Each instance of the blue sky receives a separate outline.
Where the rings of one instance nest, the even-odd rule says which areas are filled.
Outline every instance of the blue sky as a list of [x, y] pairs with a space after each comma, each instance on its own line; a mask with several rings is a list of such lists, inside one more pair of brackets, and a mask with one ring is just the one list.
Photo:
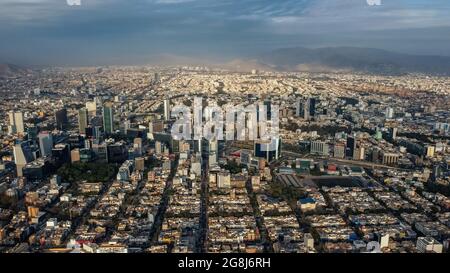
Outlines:
[[381, 0], [382, 6], [369, 6], [365, 0], [81, 0], [81, 6], [68, 6], [65, 0], [0, 0], [0, 61], [24, 64], [89, 65], [94, 64], [122, 64], [145, 63], [162, 54], [167, 54], [215, 59], [230, 59], [268, 51], [276, 48], [301, 46], [312, 47], [337, 46], [356, 46], [380, 48], [416, 54], [450, 55], [450, 0]]

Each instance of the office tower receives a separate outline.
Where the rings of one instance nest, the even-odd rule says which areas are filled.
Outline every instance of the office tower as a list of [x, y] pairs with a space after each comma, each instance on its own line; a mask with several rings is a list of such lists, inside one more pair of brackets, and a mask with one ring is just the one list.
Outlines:
[[128, 160], [124, 162], [119, 169], [116, 179], [120, 181], [129, 181], [130, 179], [131, 173], [133, 172], [134, 168], [134, 161], [133, 161]]
[[269, 100], [265, 100], [264, 103], [263, 103], [266, 108], [265, 111], [266, 109], [267, 113], [266, 119], [269, 120], [271, 119], [272, 113], [271, 101]]
[[70, 134], [67, 139], [67, 143], [70, 145], [71, 149], [78, 148], [84, 148], [84, 137], [78, 134]]
[[333, 154], [335, 158], [345, 158], [346, 152], [346, 148], [345, 144], [341, 143], [337, 143], [334, 145]]
[[398, 128], [394, 127], [393, 128], [389, 128], [389, 139], [391, 140], [395, 140], [397, 138], [397, 134]]
[[34, 144], [38, 136], [38, 132], [39, 128], [34, 125], [33, 126], [29, 126], [27, 129], [27, 139], [33, 142]]
[[123, 122], [123, 133], [126, 134], [127, 134], [128, 130], [131, 128], [131, 124], [130, 120], [127, 120]]
[[328, 156], [329, 154], [329, 146], [326, 142], [320, 141], [312, 141], [311, 144], [310, 153], [313, 154], [325, 156]]
[[23, 170], [24, 166], [30, 162], [32, 162], [34, 159], [31, 147], [30, 146], [30, 142], [28, 141], [24, 141], [14, 146], [13, 149], [14, 158], [17, 170], [17, 175], [19, 176], [23, 176]]
[[44, 157], [51, 155], [53, 146], [53, 138], [51, 133], [49, 132], [40, 132], [38, 136], [39, 141], [39, 145], [41, 153], [41, 156]]
[[112, 134], [114, 131], [114, 114], [113, 107], [111, 103], [108, 103], [103, 106], [103, 124], [104, 132], [108, 134]]
[[428, 158], [434, 157], [435, 151], [435, 146], [430, 145], [426, 147], [426, 157], [430, 157]]
[[316, 99], [314, 98], [309, 98], [305, 99], [298, 99], [296, 103], [296, 116], [308, 120], [312, 117], [314, 117], [316, 109]]
[[158, 73], [156, 71], [154, 74], [153, 84], [157, 84], [160, 83], [160, 77]]
[[108, 163], [122, 163], [128, 159], [128, 149], [124, 142], [118, 142], [116, 143], [107, 145], [107, 155]]
[[91, 102], [86, 102], [86, 108], [88, 112], [91, 116], [95, 116], [97, 112], [97, 101], [95, 100]]
[[309, 111], [309, 115], [310, 117], [314, 117], [315, 116], [316, 108], [316, 99], [314, 98], [308, 98], [307, 102]]
[[[24, 114], [21, 112], [16, 112], [14, 116], [15, 116], [15, 120], [16, 132], [20, 134], [24, 134], [26, 131], [24, 130], [26, 130], [24, 122]], [[33, 122], [33, 126], [35, 125]]]
[[303, 119], [308, 120], [310, 119], [310, 113], [308, 100], [307, 100], [302, 103], [302, 105], [303, 105], [301, 110], [301, 114]]
[[133, 143], [133, 147], [135, 152], [138, 156], [141, 156], [143, 152], [143, 142], [142, 138], [135, 138]]
[[305, 101], [303, 101], [302, 104], [301, 110], [300, 114], [303, 119], [308, 120], [310, 119], [310, 115], [309, 104], [307, 100]]
[[100, 143], [98, 140], [94, 140], [91, 145], [94, 155], [97, 161], [102, 162], [108, 162], [108, 153], [107, 144], [103, 142], [104, 143]]
[[63, 108], [55, 112], [55, 116], [56, 124], [57, 129], [62, 130], [67, 126], [68, 122], [67, 113], [67, 109]]
[[144, 171], [145, 169], [145, 158], [143, 157], [139, 157], [135, 159], [135, 169], [138, 171]]
[[69, 144], [65, 143], [59, 143], [61, 144], [56, 144], [54, 148], [52, 150], [52, 157], [56, 160], [54, 161], [61, 165], [65, 163], [70, 163], [71, 159], [70, 147]]
[[394, 165], [398, 163], [399, 155], [395, 153], [383, 153], [382, 158], [382, 164], [387, 165]]
[[303, 110], [302, 101], [301, 99], [297, 99], [295, 103], [295, 107], [296, 111], [295, 113], [296, 117], [300, 117], [302, 115], [301, 112], [302, 108]]
[[79, 111], [78, 115], [79, 131], [80, 134], [85, 135], [86, 133], [86, 129], [88, 126], [88, 112], [87, 108], [81, 108]]
[[268, 162], [270, 162], [274, 160], [279, 158], [281, 154], [281, 139], [279, 138], [274, 138], [274, 139], [267, 141], [255, 141], [254, 146], [254, 151], [255, 157], [263, 158]]
[[101, 135], [101, 126], [97, 126], [93, 127], [93, 136], [91, 136], [95, 139], [100, 139]]
[[352, 158], [353, 158], [354, 153], [356, 149], [356, 145], [357, 145], [355, 137], [351, 136], [349, 136], [347, 137], [346, 150], [346, 156]]
[[359, 147], [357, 148], [356, 148], [353, 155], [353, 159], [356, 160], [364, 160], [365, 158], [365, 148], [363, 147]]
[[440, 165], [438, 164], [437, 164], [433, 166], [432, 173], [431, 177], [433, 182], [434, 182], [439, 178], [442, 176], [443, 172], [443, 171]]
[[164, 101], [164, 120], [166, 121], [170, 120], [170, 100], [166, 99]]
[[11, 111], [8, 113], [9, 119], [9, 125], [8, 132], [11, 134], [20, 133], [24, 133], [25, 130], [24, 125], [24, 120], [23, 113], [21, 112], [15, 112]]

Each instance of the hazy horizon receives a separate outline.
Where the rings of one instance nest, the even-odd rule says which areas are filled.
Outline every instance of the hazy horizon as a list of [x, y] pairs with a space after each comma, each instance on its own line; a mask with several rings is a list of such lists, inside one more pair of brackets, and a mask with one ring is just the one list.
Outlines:
[[382, 6], [369, 6], [365, 0], [280, 0], [276, 1], [262, 0], [235, 1], [231, 0], [138, 0], [130, 1], [108, 0], [81, 0], [81, 6], [68, 6], [65, 0], [0, 0], [0, 35], [4, 38], [0, 46], [0, 62], [22, 65], [53, 65], [74, 66], [135, 64], [140, 65], [153, 62], [162, 56], [181, 56], [186, 59], [195, 58], [205, 62], [223, 62], [238, 58], [248, 58], [256, 54], [280, 48], [304, 47], [311, 48], [348, 46], [374, 48], [409, 54], [450, 56], [450, 2], [445, 0], [381, 0]]

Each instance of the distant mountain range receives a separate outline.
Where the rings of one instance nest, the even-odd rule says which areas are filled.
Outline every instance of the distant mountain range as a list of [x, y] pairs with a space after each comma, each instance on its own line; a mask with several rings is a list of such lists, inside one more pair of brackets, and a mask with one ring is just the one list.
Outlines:
[[[169, 54], [165, 54], [150, 56], [143, 56], [141, 60], [151, 65], [170, 66], [182, 65], [193, 66], [206, 66], [214, 68], [221, 68], [234, 71], [244, 72], [248, 72], [254, 69], [268, 71], [296, 71], [319, 72], [360, 72], [387, 75], [396, 75], [408, 73], [421, 73], [450, 76], [450, 56], [436, 56], [414, 55], [398, 53], [384, 50], [369, 48], [347, 47], [330, 47], [311, 49], [312, 48], [297, 47], [295, 48], [283, 48], [259, 54], [253, 56], [243, 57], [226, 62], [216, 60], [214, 61], [207, 58], [187, 57]], [[0, 64], [0, 77], [6, 77], [33, 72], [32, 70], [15, 65], [9, 64]]]
[[164, 56], [160, 58], [158, 64], [162, 64], [166, 63], [172, 65], [178, 62], [181, 65], [197, 65], [201, 64], [212, 67], [228, 69], [233, 71], [246, 72], [250, 71], [254, 69], [268, 71], [296, 71], [319, 72], [359, 72], [388, 75], [395, 75], [407, 73], [422, 73], [431, 74], [450, 75], [450, 57], [446, 56], [436, 56], [414, 55], [398, 53], [384, 50], [369, 48], [347, 47], [330, 47], [313, 49], [301, 47], [294, 48], [282, 48], [252, 56], [244, 57], [227, 62], [207, 61], [196, 58], [188, 58], [171, 55]]
[[310, 71], [314, 72], [323, 71], [358, 71], [370, 73], [383, 74], [422, 73], [450, 75], [450, 57], [444, 56], [429, 56], [402, 54], [384, 50], [368, 48], [346, 47], [332, 47], [312, 49], [300, 47], [295, 48], [289, 48], [279, 49], [259, 55], [257, 58], [258, 62], [282, 71]]

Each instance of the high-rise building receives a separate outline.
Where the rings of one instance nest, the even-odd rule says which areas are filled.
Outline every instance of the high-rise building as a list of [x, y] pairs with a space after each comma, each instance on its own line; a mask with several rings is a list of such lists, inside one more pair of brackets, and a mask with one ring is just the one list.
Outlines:
[[39, 145], [41, 153], [42, 158], [43, 157], [51, 155], [53, 146], [53, 138], [51, 133], [49, 132], [40, 132], [38, 136], [39, 141]]
[[107, 155], [108, 163], [122, 163], [127, 160], [128, 156], [128, 150], [126, 145], [122, 142], [118, 142], [111, 144], [107, 145]]
[[85, 107], [90, 115], [95, 116], [97, 112], [97, 101], [95, 100], [91, 102], [86, 102], [86, 107]]
[[312, 141], [311, 144], [310, 153], [313, 154], [325, 156], [328, 156], [329, 154], [329, 146], [326, 142], [320, 141]]
[[92, 142], [92, 149], [96, 160], [100, 162], [108, 162], [108, 152], [107, 145], [105, 142], [101, 143], [97, 140], [96, 140]]
[[399, 155], [395, 153], [383, 153], [382, 160], [382, 164], [387, 165], [393, 165], [397, 164], [399, 157]]
[[20, 133], [24, 133], [25, 130], [24, 125], [24, 120], [23, 113], [21, 112], [17, 112], [11, 111], [8, 113], [9, 119], [9, 126], [8, 130], [10, 134]]
[[68, 123], [67, 113], [67, 109], [66, 108], [62, 108], [62, 109], [56, 111], [55, 113], [56, 127], [60, 130], [66, 129], [65, 128]]
[[255, 141], [254, 148], [254, 153], [256, 157], [264, 158], [267, 162], [270, 162], [274, 160], [279, 158], [281, 154], [281, 139], [279, 138], [275, 138], [268, 141]]
[[103, 122], [104, 132], [108, 134], [112, 134], [114, 131], [114, 112], [113, 107], [111, 103], [108, 103], [103, 106]]
[[307, 103], [309, 107], [308, 106], [309, 110], [309, 115], [310, 117], [314, 117], [315, 116], [316, 108], [316, 99], [314, 98], [308, 98]]
[[143, 157], [137, 157], [139, 158], [135, 158], [135, 170], [140, 171], [144, 171], [145, 169], [145, 158]]
[[38, 137], [39, 128], [37, 126], [33, 125], [34, 126], [29, 126], [27, 129], [27, 139], [32, 141], [34, 144]]
[[435, 151], [435, 146], [429, 145], [428, 147], [427, 145], [426, 152], [426, 156], [430, 158], [434, 157]]
[[266, 120], [270, 120], [272, 116], [272, 105], [270, 100], [265, 100], [263, 104], [267, 108], [265, 109], [267, 114], [266, 119]]
[[141, 156], [143, 153], [143, 142], [142, 138], [135, 138], [133, 142], [133, 146], [135, 154], [139, 156]]
[[298, 99], [296, 103], [296, 116], [302, 118], [306, 120], [309, 120], [310, 118], [315, 116], [316, 108], [316, 99], [314, 98], [309, 98], [305, 99]]
[[33, 153], [29, 141], [24, 141], [14, 146], [13, 149], [14, 158], [17, 170], [17, 175], [19, 176], [23, 176], [23, 172], [22, 171], [25, 165], [33, 161], [34, 159]]
[[52, 156], [55, 160], [57, 163], [61, 165], [65, 163], [69, 163], [71, 160], [70, 145], [66, 143], [58, 143], [60, 144], [56, 144], [54, 148], [52, 150]]
[[360, 147], [356, 148], [354, 153], [353, 155], [353, 159], [356, 160], [364, 160], [365, 158], [365, 148], [363, 147]]
[[309, 120], [310, 118], [310, 112], [308, 100], [304, 101], [303, 101], [302, 105], [303, 105], [301, 109], [301, 113], [300, 113], [302, 118], [306, 120]]
[[442, 253], [443, 251], [443, 245], [432, 237], [419, 237], [417, 240], [416, 247], [419, 253]]
[[156, 72], [154, 73], [153, 84], [156, 84], [160, 83], [160, 78], [159, 73]]
[[170, 101], [169, 99], [165, 99], [164, 102], [164, 120], [168, 121], [169, 119], [170, 121]]
[[303, 108], [302, 104], [302, 100], [298, 98], [295, 103], [295, 107], [296, 111], [295, 113], [296, 117], [300, 117], [301, 115], [301, 111]]
[[391, 128], [389, 128], [389, 139], [391, 140], [395, 140], [397, 137], [397, 133], [398, 129], [395, 127]]
[[79, 111], [78, 115], [79, 131], [80, 134], [85, 135], [86, 133], [86, 129], [88, 126], [88, 112], [87, 108], [81, 108]]
[[334, 146], [333, 152], [333, 156], [336, 158], [344, 158], [346, 154], [346, 147], [344, 143], [336, 143]]
[[356, 150], [356, 145], [357, 145], [355, 137], [351, 136], [349, 136], [347, 137], [346, 150], [346, 156], [352, 158], [353, 158], [355, 150]]

